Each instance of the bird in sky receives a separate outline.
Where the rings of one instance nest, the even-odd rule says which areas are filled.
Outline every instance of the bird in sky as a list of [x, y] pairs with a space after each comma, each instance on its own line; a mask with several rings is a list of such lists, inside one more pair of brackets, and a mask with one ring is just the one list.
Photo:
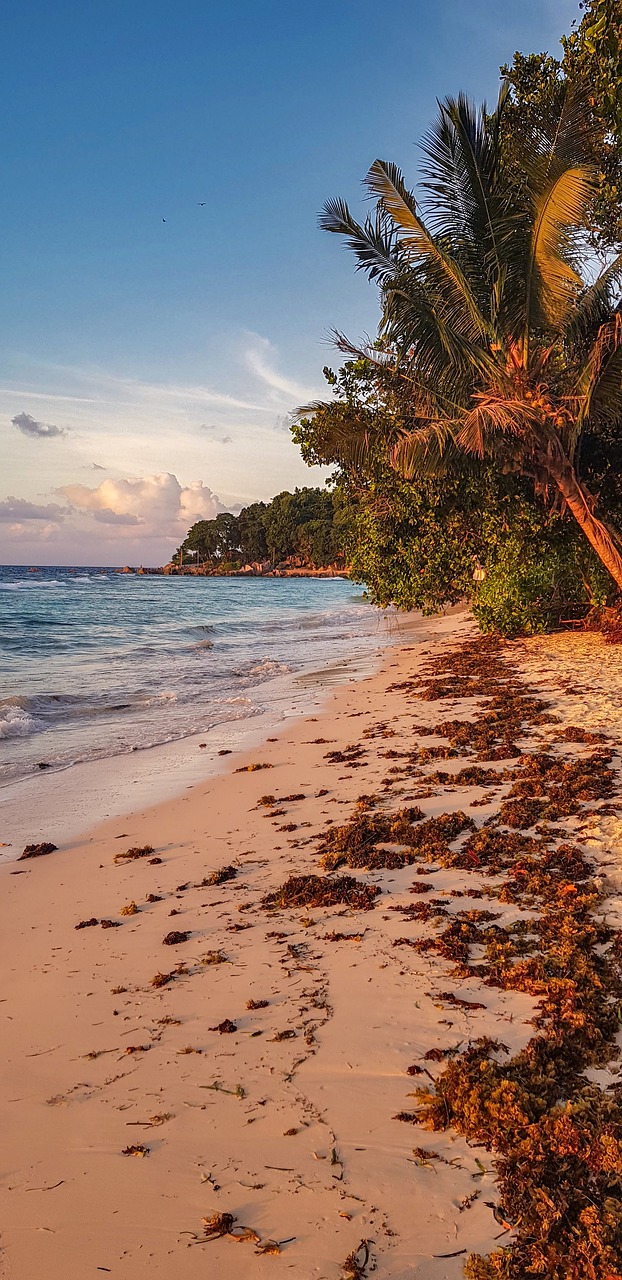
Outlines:
[[199, 207], [205, 207], [207, 202], [197, 202]]

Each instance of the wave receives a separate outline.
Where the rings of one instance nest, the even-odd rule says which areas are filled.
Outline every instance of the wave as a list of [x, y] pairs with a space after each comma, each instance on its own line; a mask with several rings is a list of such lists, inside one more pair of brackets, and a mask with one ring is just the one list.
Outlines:
[[163, 690], [156, 693], [142, 691], [118, 697], [95, 697], [91, 699], [71, 694], [55, 694], [14, 697], [0, 701], [0, 737], [21, 736], [43, 729], [51, 722], [105, 716], [120, 712], [137, 711], [178, 702], [178, 694], [171, 690]]
[[17, 703], [7, 706], [4, 710], [0, 710], [0, 739], [17, 738], [24, 738], [39, 731], [41, 726], [28, 710]]
[[43, 579], [24, 579], [13, 582], [0, 582], [0, 590], [10, 592], [15, 592], [36, 590], [42, 587], [55, 586], [61, 585], [60, 579], [41, 578]]
[[276, 676], [290, 673], [294, 669], [287, 663], [283, 662], [267, 657], [257, 660], [252, 660], [243, 666], [236, 669], [233, 673], [236, 676], [243, 678], [254, 678], [267, 679]]
[[[102, 566], [45, 570], [27, 577], [28, 569], [1, 569], [4, 667], [12, 683], [4, 683], [5, 700], [0, 702], [0, 774], [14, 778], [31, 774], [42, 759], [54, 771], [78, 761], [117, 755], [207, 732], [213, 726], [251, 717], [283, 704], [283, 685], [295, 673], [313, 670], [376, 645], [377, 628], [369, 607], [366, 615], [348, 583], [326, 588], [326, 581], [304, 580], [250, 585], [242, 580], [197, 580], [197, 591], [185, 592], [173, 578], [144, 577], [136, 584]], [[218, 735], [226, 742], [225, 727]]]

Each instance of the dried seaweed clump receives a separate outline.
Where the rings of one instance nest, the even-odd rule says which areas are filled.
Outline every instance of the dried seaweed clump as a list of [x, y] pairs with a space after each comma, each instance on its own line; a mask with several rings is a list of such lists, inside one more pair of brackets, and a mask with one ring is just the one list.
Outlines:
[[202, 880], [200, 887], [209, 887], [221, 884], [233, 879], [237, 876], [238, 872], [237, 868], [231, 864], [218, 869]]
[[24, 860], [47, 855], [57, 850], [57, 846], [50, 842], [43, 842], [38, 844], [29, 844], [24, 849], [18, 860]]
[[154, 847], [150, 845], [146, 845], [141, 847], [131, 847], [126, 851], [121, 853], [117, 853], [114, 858], [114, 862], [118, 864], [127, 861], [131, 861], [150, 857], [154, 852]]
[[344, 875], [333, 878], [314, 875], [291, 876], [282, 886], [262, 899], [262, 905], [270, 910], [289, 908], [310, 907], [314, 908], [345, 904], [356, 910], [371, 910], [375, 904], [374, 899], [381, 892], [377, 886], [363, 884], [352, 876]]
[[204, 1230], [204, 1234], [206, 1238], [220, 1238], [230, 1233], [234, 1226], [237, 1220], [235, 1216], [229, 1213], [224, 1213], [216, 1212], [208, 1217], [203, 1218], [202, 1223]]
[[165, 973], [159, 972], [151, 979], [151, 985], [155, 988], [161, 988], [173, 981], [176, 976], [174, 972]]
[[558, 730], [555, 735], [556, 740], [570, 743], [601, 744], [605, 743], [609, 739], [605, 733], [599, 732], [589, 731], [577, 726], [571, 725], [562, 730]]
[[502, 823], [514, 827], [529, 827], [541, 819], [555, 821], [578, 812], [586, 801], [610, 798], [613, 792], [614, 778], [610, 767], [614, 752], [601, 748], [588, 756], [568, 761], [542, 751], [521, 756], [513, 773], [514, 781], [507, 800], [501, 807], [499, 818]]
[[265, 762], [259, 762], [240, 767], [235, 770], [236, 773], [249, 772], [253, 772], [272, 768], [274, 767], [271, 763]]
[[474, 830], [476, 825], [472, 818], [460, 810], [453, 813], [445, 813], [428, 819], [420, 824], [414, 833], [411, 842], [414, 849], [421, 855], [432, 860], [438, 857], [438, 853], [444, 853], [448, 844], [467, 831]]
[[228, 958], [222, 950], [211, 950], [202, 956], [200, 962], [204, 966], [208, 966], [226, 963]]
[[426, 775], [426, 783], [447, 786], [490, 786], [499, 784], [503, 779], [501, 774], [491, 769], [485, 769], [478, 765], [467, 766], [456, 772], [439, 771]]
[[345, 864], [351, 867], [370, 869], [385, 868], [399, 868], [415, 861], [415, 856], [410, 851], [402, 852], [377, 849], [379, 843], [406, 845], [412, 842], [415, 831], [413, 824], [421, 821], [424, 816], [422, 810], [417, 806], [401, 810], [393, 815], [382, 815], [369, 811], [371, 797], [365, 797], [359, 804], [359, 811], [352, 820], [327, 832], [320, 847], [323, 867], [330, 872]]
[[355, 1250], [352, 1250], [342, 1265], [344, 1276], [344, 1280], [364, 1280], [367, 1273], [367, 1269], [370, 1259], [370, 1241], [364, 1238]]
[[184, 943], [190, 938], [191, 934], [189, 931], [179, 931], [175, 930], [170, 932], [163, 938], [163, 945], [176, 945]]

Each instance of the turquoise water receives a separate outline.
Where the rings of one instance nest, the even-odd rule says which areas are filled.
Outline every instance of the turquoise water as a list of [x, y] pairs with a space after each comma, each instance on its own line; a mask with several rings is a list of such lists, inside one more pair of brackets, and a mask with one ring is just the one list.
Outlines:
[[113, 570], [0, 567], [0, 782], [7, 783], [40, 772], [64, 769], [76, 762], [108, 757], [179, 739], [254, 716], [269, 707], [274, 679], [365, 656], [384, 638], [381, 615], [363, 600], [360, 589], [344, 579], [235, 579], [153, 577], [116, 574]]

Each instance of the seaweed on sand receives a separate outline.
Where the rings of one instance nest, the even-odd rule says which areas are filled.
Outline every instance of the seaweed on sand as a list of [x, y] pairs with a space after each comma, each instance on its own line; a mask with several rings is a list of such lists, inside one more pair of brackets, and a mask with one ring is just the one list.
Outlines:
[[314, 908], [345, 904], [355, 910], [370, 910], [375, 906], [374, 899], [382, 891], [376, 886], [363, 884], [354, 877], [346, 875], [330, 878], [311, 874], [290, 877], [280, 888], [262, 898], [262, 905], [270, 910], [304, 906]]
[[157, 989], [169, 984], [176, 977], [175, 972], [164, 973], [158, 972], [151, 980], [151, 986]]
[[273, 768], [274, 766], [268, 762], [259, 762], [240, 767], [235, 770], [235, 773], [252, 772]]
[[236, 1032], [238, 1028], [235, 1022], [228, 1018], [226, 1018], [220, 1023], [208, 1029], [211, 1031], [216, 1031], [222, 1034], [231, 1034]]
[[370, 1259], [370, 1241], [364, 1238], [360, 1243], [358, 1247], [350, 1252], [342, 1265], [344, 1276], [344, 1280], [364, 1280], [367, 1273], [367, 1269]]
[[24, 860], [47, 855], [57, 850], [57, 846], [50, 842], [43, 842], [38, 844], [29, 844], [24, 849], [18, 860]]
[[118, 864], [123, 862], [136, 860], [144, 858], [149, 858], [154, 852], [154, 847], [150, 845], [146, 845], [141, 847], [131, 847], [124, 852], [115, 854], [114, 862]]
[[212, 950], [203, 955], [200, 960], [200, 964], [204, 966], [209, 966], [216, 965], [228, 962], [228, 958], [223, 951], [218, 949], [219, 950]]
[[[547, 1276], [552, 1280], [619, 1280], [622, 1251], [622, 1087], [617, 1081], [604, 1090], [585, 1076], [588, 1068], [605, 1067], [616, 1058], [622, 991], [622, 936], [594, 916], [601, 900], [590, 863], [577, 847], [552, 840], [556, 832], [542, 827], [539, 839], [519, 830], [504, 832], [488, 827], [469, 836], [459, 853], [461, 868], [503, 878], [503, 885], [493, 890], [501, 901], [526, 906], [537, 915], [502, 928], [473, 913], [461, 913], [435, 938], [422, 941], [421, 949], [435, 949], [458, 965], [459, 974], [474, 973], [486, 984], [535, 996], [534, 1035], [524, 1049], [510, 1058], [499, 1043], [484, 1036], [453, 1057], [429, 1088], [417, 1090], [418, 1111], [400, 1113], [399, 1118], [440, 1130], [452, 1127], [471, 1142], [482, 1143], [495, 1153], [501, 1203], [491, 1208], [512, 1239], [486, 1258], [473, 1254], [464, 1267], [468, 1280], [522, 1280], [529, 1275]], [[552, 722], [543, 705], [522, 685], [496, 640], [471, 643], [460, 655], [447, 655], [432, 674], [423, 696], [488, 696], [487, 742], [491, 741], [496, 713], [504, 733], [524, 736], [534, 725]], [[521, 756], [512, 773], [512, 790], [499, 818], [524, 826], [537, 810], [550, 819], [566, 816], [612, 793], [611, 751], [600, 751], [572, 761], [543, 751]], [[454, 722], [451, 741], [461, 736], [472, 749], [480, 750], [474, 721], [465, 731]], [[572, 728], [556, 740], [579, 743], [588, 739]], [[474, 943], [482, 956], [474, 965], [469, 954]]]
[[232, 865], [228, 865], [216, 870], [202, 880], [199, 887], [209, 887], [216, 886], [231, 880], [237, 876], [238, 872], [237, 868]]
[[417, 806], [401, 810], [395, 815], [383, 815], [369, 810], [375, 802], [375, 797], [364, 797], [358, 806], [359, 811], [351, 821], [333, 828], [325, 834], [319, 851], [322, 855], [322, 864], [326, 870], [332, 871], [343, 865], [368, 869], [383, 867], [398, 868], [414, 861], [414, 856], [409, 852], [378, 850], [376, 845], [383, 843], [406, 845], [412, 842], [415, 832], [414, 824], [420, 822], [424, 816], [422, 810]]

